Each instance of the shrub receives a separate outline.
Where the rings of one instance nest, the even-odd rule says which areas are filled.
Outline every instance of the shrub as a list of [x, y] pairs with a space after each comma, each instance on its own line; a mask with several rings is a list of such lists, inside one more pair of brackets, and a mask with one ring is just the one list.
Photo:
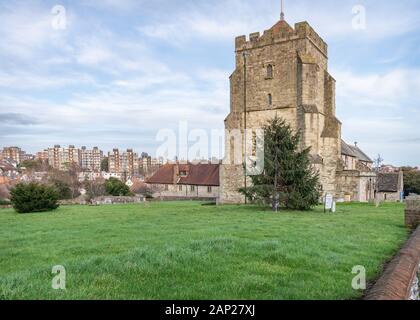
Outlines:
[[56, 189], [52, 186], [43, 185], [35, 183], [31, 183], [27, 184], [20, 183], [15, 186], [11, 191], [11, 202], [15, 210], [19, 213], [44, 212], [53, 210], [58, 208], [59, 206], [57, 202], [59, 197]]
[[11, 204], [12, 203], [8, 200], [6, 200], [0, 199], [0, 206], [6, 206]]
[[106, 180], [105, 187], [106, 191], [109, 195], [116, 196], [131, 196], [132, 194], [128, 186], [117, 178], [110, 178], [107, 182]]

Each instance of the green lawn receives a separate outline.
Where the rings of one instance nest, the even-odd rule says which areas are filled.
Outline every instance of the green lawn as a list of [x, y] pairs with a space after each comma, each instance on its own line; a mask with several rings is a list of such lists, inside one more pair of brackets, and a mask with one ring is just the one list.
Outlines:
[[[390, 259], [408, 236], [404, 225], [403, 206], [399, 204], [385, 204], [379, 208], [365, 204], [339, 205], [337, 214], [324, 214], [321, 208], [311, 212], [282, 212], [277, 214], [251, 206], [205, 206], [192, 202], [92, 207], [83, 206], [61, 207], [56, 212], [20, 215], [9, 209], [0, 210], [0, 299], [358, 299], [363, 293], [352, 290], [352, 266], [361, 265], [366, 267], [369, 280], [377, 277], [383, 263]], [[66, 291], [55, 291], [51, 287], [53, 265], [65, 265], [67, 274]]]

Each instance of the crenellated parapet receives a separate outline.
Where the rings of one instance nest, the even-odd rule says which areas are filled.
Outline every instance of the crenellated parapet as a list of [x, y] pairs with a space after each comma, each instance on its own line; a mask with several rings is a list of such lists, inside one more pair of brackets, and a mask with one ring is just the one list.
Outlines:
[[328, 54], [328, 46], [326, 43], [318, 34], [309, 24], [308, 22], [304, 21], [305, 22], [300, 22], [295, 24], [295, 32], [298, 34], [299, 38], [307, 38], [313, 42], [318, 48], [319, 50], [327, 56]]
[[326, 56], [328, 55], [328, 47], [324, 40], [319, 36], [309, 24], [307, 21], [296, 23], [294, 29], [284, 21], [281, 21], [270, 29], [266, 30], [262, 35], [259, 32], [251, 33], [248, 38], [244, 35], [235, 38], [235, 48], [237, 53], [246, 50], [252, 50], [252, 49], [274, 44], [293, 40], [306, 39], [310, 40], [319, 50], [321, 52]]

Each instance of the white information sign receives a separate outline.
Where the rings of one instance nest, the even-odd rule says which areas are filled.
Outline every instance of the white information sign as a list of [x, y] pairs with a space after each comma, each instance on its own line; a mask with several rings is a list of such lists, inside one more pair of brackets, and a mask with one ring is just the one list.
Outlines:
[[331, 210], [333, 206], [333, 196], [331, 194], [327, 194], [325, 198], [325, 209], [327, 210]]

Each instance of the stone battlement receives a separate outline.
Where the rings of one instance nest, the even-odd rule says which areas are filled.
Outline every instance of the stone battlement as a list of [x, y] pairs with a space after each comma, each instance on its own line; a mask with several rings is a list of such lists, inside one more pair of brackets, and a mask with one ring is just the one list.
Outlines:
[[263, 32], [262, 36], [259, 32], [251, 33], [248, 38], [244, 35], [235, 38], [235, 48], [237, 53], [246, 50], [250, 50], [272, 44], [302, 39], [309, 39], [326, 57], [328, 54], [328, 47], [324, 40], [319, 36], [309, 24], [307, 21], [295, 23], [295, 29], [289, 27], [285, 21], [283, 26], [276, 30], [272, 28]]

